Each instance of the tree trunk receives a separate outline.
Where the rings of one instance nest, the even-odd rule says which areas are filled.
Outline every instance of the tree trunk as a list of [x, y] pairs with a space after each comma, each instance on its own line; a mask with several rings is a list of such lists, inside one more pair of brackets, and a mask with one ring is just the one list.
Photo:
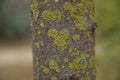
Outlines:
[[31, 3], [31, 7], [32, 19], [31, 23], [32, 27], [33, 45], [33, 53], [34, 73], [34, 80], [96, 80], [95, 56], [94, 51], [94, 31], [96, 27], [94, 26], [96, 26], [94, 18], [94, 1], [92, 0], [32, 0]]

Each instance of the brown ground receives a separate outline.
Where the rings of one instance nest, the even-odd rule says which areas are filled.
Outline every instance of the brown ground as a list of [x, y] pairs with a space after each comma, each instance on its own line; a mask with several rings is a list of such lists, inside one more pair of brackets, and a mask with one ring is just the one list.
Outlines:
[[32, 70], [32, 54], [31, 45], [27, 43], [28, 44], [23, 43], [25, 44], [4, 44], [0, 45], [0, 80], [33, 80], [33, 76], [31, 75], [33, 75]]

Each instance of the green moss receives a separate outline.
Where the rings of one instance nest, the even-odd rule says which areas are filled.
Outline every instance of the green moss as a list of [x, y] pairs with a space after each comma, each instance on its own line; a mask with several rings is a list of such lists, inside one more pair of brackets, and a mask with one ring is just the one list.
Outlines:
[[34, 21], [36, 22], [38, 19], [40, 12], [38, 9], [38, 0], [32, 0], [31, 5], [30, 6], [33, 18]]
[[62, 18], [61, 19], [62, 15], [59, 9], [58, 11], [57, 9], [53, 11], [49, 10], [47, 10], [43, 11], [42, 16], [44, 20], [49, 21], [59, 21], [60, 22]]
[[80, 52], [77, 48], [69, 48], [68, 52], [71, 57], [76, 56], [77, 56], [81, 53]]
[[78, 34], [74, 34], [72, 38], [74, 39], [72, 40], [80, 40], [80, 35]]

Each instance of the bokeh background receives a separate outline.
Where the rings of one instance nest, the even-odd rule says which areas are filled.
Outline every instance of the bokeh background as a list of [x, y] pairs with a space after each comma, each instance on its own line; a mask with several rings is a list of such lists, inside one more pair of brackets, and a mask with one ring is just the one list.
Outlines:
[[[0, 80], [33, 80], [33, 74], [32, 67], [33, 69], [32, 61], [32, 57], [31, 40], [30, 19], [29, 0], [0, 0]], [[96, 19], [97, 21], [98, 26], [96, 30], [96, 50], [97, 68], [97, 80], [120, 80], [120, 8], [120, 0], [95, 0]]]

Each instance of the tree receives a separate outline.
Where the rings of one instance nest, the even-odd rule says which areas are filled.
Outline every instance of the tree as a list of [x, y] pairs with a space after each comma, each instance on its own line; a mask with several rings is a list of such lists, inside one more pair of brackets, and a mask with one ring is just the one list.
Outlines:
[[31, 23], [32, 27], [33, 45], [33, 53], [34, 73], [34, 80], [96, 80], [95, 56], [94, 51], [94, 33], [96, 25], [94, 17], [94, 1], [92, 0], [32, 0], [31, 3], [31, 7], [32, 19]]

